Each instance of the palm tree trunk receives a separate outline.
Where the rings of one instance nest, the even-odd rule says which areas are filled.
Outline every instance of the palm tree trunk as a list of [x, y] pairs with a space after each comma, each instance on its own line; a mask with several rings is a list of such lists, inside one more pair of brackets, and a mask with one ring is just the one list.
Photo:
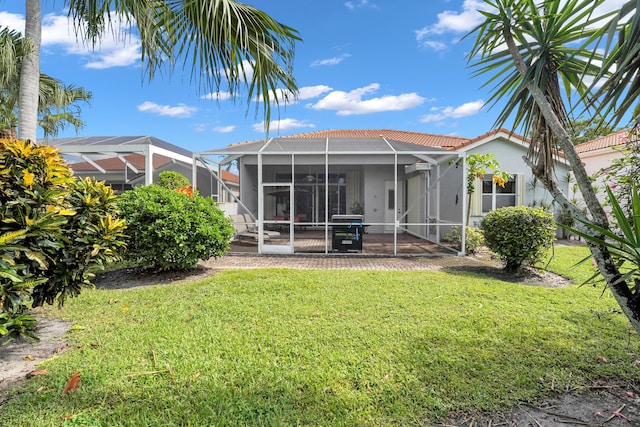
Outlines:
[[[596, 196], [590, 180], [567, 131], [555, 114], [551, 104], [541, 89], [532, 82], [526, 86], [539, 108], [553, 134], [561, 144], [564, 153], [572, 168], [586, 205], [591, 217], [592, 222], [608, 230], [608, 221], [603, 208]], [[640, 302], [637, 295], [633, 293], [626, 282], [620, 280], [621, 275], [614, 261], [606, 247], [589, 243], [589, 247], [600, 271], [616, 300], [638, 334], [640, 334]], [[542, 173], [538, 178], [561, 206], [568, 208], [575, 217], [585, 220], [589, 220], [561, 191], [552, 177]], [[510, 32], [509, 26], [505, 26], [503, 33], [508, 49], [520, 74], [524, 77], [527, 72], [527, 66], [523, 60]], [[583, 231], [591, 233], [588, 229]]]
[[25, 53], [22, 63], [20, 79], [20, 86], [18, 108], [19, 113], [18, 130], [18, 135], [20, 139], [36, 141], [39, 87], [41, 30], [41, 15], [40, 0], [26, 0], [26, 14], [25, 37], [31, 41], [32, 49]]

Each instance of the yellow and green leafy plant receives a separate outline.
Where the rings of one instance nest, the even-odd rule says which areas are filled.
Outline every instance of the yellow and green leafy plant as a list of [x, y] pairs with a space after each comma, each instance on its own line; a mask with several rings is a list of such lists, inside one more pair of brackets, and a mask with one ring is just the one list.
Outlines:
[[66, 297], [78, 295], [81, 286], [89, 283], [90, 268], [118, 258], [118, 250], [124, 245], [123, 238], [124, 222], [118, 218], [112, 189], [92, 179], [77, 180], [56, 148], [13, 139], [0, 139], [0, 339], [6, 341], [21, 335], [34, 338], [33, 329], [36, 323], [29, 310], [29, 304], [35, 307], [58, 300], [59, 305], [63, 304]]

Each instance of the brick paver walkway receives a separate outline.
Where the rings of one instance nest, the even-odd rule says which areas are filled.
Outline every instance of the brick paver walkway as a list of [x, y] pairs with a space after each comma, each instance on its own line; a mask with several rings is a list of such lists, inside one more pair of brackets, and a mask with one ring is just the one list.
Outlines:
[[494, 261], [484, 258], [464, 257], [452, 255], [438, 256], [416, 256], [400, 257], [366, 256], [357, 254], [337, 255], [265, 255], [229, 254], [215, 260], [210, 260], [205, 263], [207, 267], [218, 269], [229, 268], [282, 268], [305, 269], [338, 270], [437, 270], [445, 268], [466, 267], [497, 265]]

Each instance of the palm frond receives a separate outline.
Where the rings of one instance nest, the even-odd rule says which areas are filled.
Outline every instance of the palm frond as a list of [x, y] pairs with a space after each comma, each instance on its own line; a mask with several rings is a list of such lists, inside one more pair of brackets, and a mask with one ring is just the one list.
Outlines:
[[[197, 83], [201, 91], [212, 92], [228, 92], [235, 100], [243, 91], [249, 103], [257, 98], [256, 111], [262, 106], [267, 129], [271, 118], [271, 105], [281, 105], [296, 97], [298, 88], [292, 73], [295, 43], [301, 40], [296, 30], [275, 20], [262, 11], [234, 0], [194, 0], [190, 1], [168, 0], [122, 0], [111, 2], [92, 0], [69, 0], [69, 11], [81, 35], [93, 43], [108, 29], [114, 29], [117, 16], [130, 26], [134, 21], [140, 35], [142, 59], [147, 77], [152, 80], [157, 72], [173, 72], [176, 64], [190, 70], [191, 80]], [[115, 15], [108, 10], [113, 5]]]

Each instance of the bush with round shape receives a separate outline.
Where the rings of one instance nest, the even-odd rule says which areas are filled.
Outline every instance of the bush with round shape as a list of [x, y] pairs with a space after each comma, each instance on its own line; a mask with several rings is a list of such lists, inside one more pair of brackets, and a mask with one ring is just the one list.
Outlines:
[[505, 270], [509, 272], [517, 272], [524, 263], [532, 265], [541, 260], [551, 246], [555, 238], [556, 225], [552, 213], [548, 212], [541, 208], [534, 208], [521, 206], [499, 208], [490, 212], [481, 220], [480, 225], [484, 235], [486, 246], [506, 263]]
[[229, 249], [229, 243], [234, 230], [229, 220], [219, 208], [213, 199], [196, 195], [192, 196], [156, 185], [152, 185], [125, 192], [119, 196], [119, 205], [127, 224], [128, 243], [127, 259], [138, 265], [161, 271], [172, 270], [183, 270], [196, 267], [198, 261], [224, 255]]
[[165, 188], [173, 190], [177, 190], [184, 187], [189, 187], [191, 184], [188, 178], [187, 178], [178, 172], [172, 171], [164, 171], [159, 174], [158, 179], [158, 185]]

